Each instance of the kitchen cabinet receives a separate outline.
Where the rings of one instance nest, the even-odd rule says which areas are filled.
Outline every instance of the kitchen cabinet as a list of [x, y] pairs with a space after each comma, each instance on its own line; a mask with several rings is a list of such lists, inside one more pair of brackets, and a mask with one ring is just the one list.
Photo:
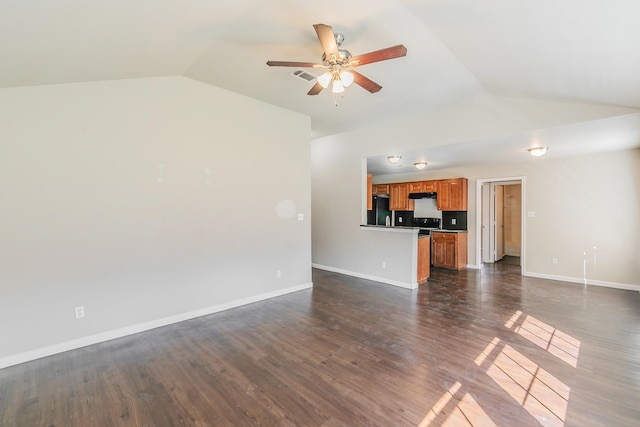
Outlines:
[[437, 184], [436, 186], [437, 181], [426, 181], [410, 182], [408, 183], [409, 187], [409, 193], [414, 193], [437, 192]]
[[467, 233], [443, 232], [432, 232], [431, 237], [432, 242], [431, 245], [432, 263], [434, 267], [439, 267], [457, 270], [465, 269], [467, 265]]
[[438, 180], [436, 185], [437, 199], [437, 209], [444, 211], [467, 211], [468, 207], [468, 180], [465, 178], [458, 178], [456, 179], [452, 179]]
[[376, 184], [372, 186], [372, 193], [375, 195], [389, 195], [389, 184]]
[[417, 282], [420, 284], [426, 282], [430, 274], [430, 237], [418, 237], [418, 251], [417, 274]]
[[367, 202], [367, 210], [372, 210], [373, 208], [372, 193], [372, 174], [367, 174]]
[[390, 184], [390, 194], [389, 209], [393, 211], [414, 211], [414, 200], [410, 200], [408, 197], [409, 192], [407, 183], [398, 183], [394, 184]]

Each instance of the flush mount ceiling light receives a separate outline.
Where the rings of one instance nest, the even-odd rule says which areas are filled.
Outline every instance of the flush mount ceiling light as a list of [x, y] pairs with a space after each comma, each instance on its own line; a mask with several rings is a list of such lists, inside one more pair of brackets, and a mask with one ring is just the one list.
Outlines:
[[427, 164], [427, 162], [421, 161], [422, 162], [418, 162], [414, 163], [414, 167], [419, 170], [422, 170], [426, 168]]
[[387, 157], [388, 162], [394, 164], [398, 163], [401, 160], [402, 156], [396, 155], [392, 155]]
[[532, 156], [539, 157], [543, 155], [548, 151], [548, 147], [532, 147], [534, 148], [530, 148], [527, 150]]

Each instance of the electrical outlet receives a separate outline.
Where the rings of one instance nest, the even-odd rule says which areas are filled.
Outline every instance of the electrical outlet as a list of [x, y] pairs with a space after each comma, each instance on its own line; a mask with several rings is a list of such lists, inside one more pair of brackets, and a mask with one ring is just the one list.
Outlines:
[[384, 260], [381, 264], [382, 269], [386, 269], [386, 263]]
[[451, 219], [451, 224], [454, 225], [458, 224], [457, 223], [457, 220], [454, 218]]
[[75, 318], [78, 319], [83, 318], [85, 315], [85, 310], [84, 306], [79, 306], [75, 307]]
[[282, 277], [282, 273], [281, 270], [277, 270], [276, 273], [276, 278], [280, 279]]
[[558, 259], [557, 257], [553, 257], [552, 260], [552, 264], [557, 265], [558, 263]]
[[298, 213], [298, 221], [303, 221], [304, 219], [304, 214], [302, 213]]

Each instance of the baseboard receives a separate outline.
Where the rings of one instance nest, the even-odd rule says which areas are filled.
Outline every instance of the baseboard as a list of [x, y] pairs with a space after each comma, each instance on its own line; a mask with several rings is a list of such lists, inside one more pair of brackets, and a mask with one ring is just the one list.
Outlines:
[[586, 284], [584, 278], [579, 278], [553, 275], [531, 272], [522, 272], [523, 276], [554, 280], [573, 283], [585, 285], [606, 287], [640, 292], [640, 285], [636, 285], [619, 283], [586, 279]]
[[176, 323], [242, 306], [299, 291], [312, 288], [313, 283], [308, 283], [258, 295], [176, 315], [97, 334], [77, 339], [6, 357], [0, 359], [0, 369], [68, 351], [98, 343], [104, 342]]
[[351, 271], [332, 267], [314, 263], [313, 262], [312, 267], [319, 269], [342, 274], [359, 278], [383, 283], [408, 289], [416, 289], [418, 286], [418, 284], [412, 284], [380, 277]]
[[467, 266], [468, 269], [472, 269], [479, 270], [481, 269], [481, 265], [469, 264]]

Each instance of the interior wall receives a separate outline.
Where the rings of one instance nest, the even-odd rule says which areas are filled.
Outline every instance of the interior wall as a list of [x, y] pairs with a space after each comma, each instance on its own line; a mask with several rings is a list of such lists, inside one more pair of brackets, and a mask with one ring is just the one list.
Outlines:
[[[2, 200], [0, 252], [0, 359], [50, 346], [190, 312], [311, 286], [309, 118], [182, 77], [170, 77], [4, 89], [0, 90], [0, 192]], [[75, 320], [74, 307], [85, 306], [86, 317]]]
[[[632, 150], [562, 158], [533, 158], [521, 163], [495, 164], [374, 177], [374, 183], [465, 177], [469, 179], [469, 259], [472, 267], [480, 267], [476, 260], [476, 240], [480, 235], [476, 229], [476, 179], [484, 179], [523, 176], [527, 181], [525, 198], [527, 209], [536, 215], [527, 219], [525, 240], [526, 274], [572, 281], [584, 281], [606, 285], [640, 287], [640, 225], [635, 219], [640, 215], [640, 150]], [[443, 139], [450, 141], [462, 138], [474, 130], [475, 121], [465, 122], [465, 126], [455, 126], [470, 112], [463, 109], [451, 115], [458, 118], [437, 116], [387, 124], [343, 134], [312, 140], [312, 180], [313, 202], [312, 247], [314, 264], [336, 267], [346, 271], [375, 275], [375, 265], [368, 266], [360, 257], [367, 249], [359, 233], [363, 195], [362, 158], [428, 146], [438, 140], [434, 135], [447, 135]], [[485, 115], [482, 125], [476, 129], [480, 135], [492, 126], [491, 132], [499, 132], [499, 121]], [[604, 220], [608, 224], [624, 224], [625, 233], [612, 233], [607, 226], [597, 227]], [[478, 110], [477, 118], [487, 112]], [[558, 258], [558, 264], [552, 264], [552, 258]], [[399, 258], [407, 254], [393, 254]]]

